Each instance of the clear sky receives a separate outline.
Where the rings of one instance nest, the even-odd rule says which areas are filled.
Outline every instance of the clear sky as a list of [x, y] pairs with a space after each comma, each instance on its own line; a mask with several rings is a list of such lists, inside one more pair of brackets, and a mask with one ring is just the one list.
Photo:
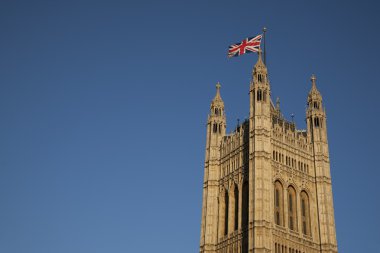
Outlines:
[[248, 114], [250, 74], [258, 55], [253, 54], [227, 59], [227, 49], [230, 44], [260, 33], [263, 26], [267, 26], [267, 59], [273, 99], [280, 96], [282, 113], [287, 117], [294, 112], [298, 129], [305, 127], [305, 106], [312, 72], [317, 75], [317, 85], [323, 96], [328, 118], [328, 129], [338, 245], [342, 253], [378, 252], [380, 247], [379, 153], [379, 85], [380, 5], [378, 1], [205, 1], [34, 1], [1, 0], [0, 5], [0, 253], [92, 253], [157, 252], [190, 253], [197, 252], [199, 246], [206, 121], [210, 103], [215, 93], [215, 85], [219, 80], [226, 108], [228, 132], [235, 127], [237, 118], [244, 119]]

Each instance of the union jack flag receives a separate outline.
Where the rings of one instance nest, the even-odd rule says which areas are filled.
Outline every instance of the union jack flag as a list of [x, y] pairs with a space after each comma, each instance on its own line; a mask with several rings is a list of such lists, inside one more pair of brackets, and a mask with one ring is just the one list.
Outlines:
[[244, 39], [241, 43], [237, 43], [230, 46], [229, 47], [228, 53], [228, 57], [238, 56], [247, 53], [258, 52], [260, 48], [261, 38], [262, 40], [262, 35], [257, 35], [256, 37], [252, 37]]

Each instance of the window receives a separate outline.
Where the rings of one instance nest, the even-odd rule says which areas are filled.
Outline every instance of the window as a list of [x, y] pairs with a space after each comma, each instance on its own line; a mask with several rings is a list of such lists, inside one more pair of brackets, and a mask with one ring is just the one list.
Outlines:
[[235, 215], [234, 220], [234, 229], [237, 230], [238, 228], [238, 215], [239, 211], [238, 210], [239, 198], [239, 194], [237, 185], [235, 185], [234, 192], [234, 199], [235, 205], [234, 210], [235, 208], [234, 217]]
[[314, 125], [315, 127], [319, 127], [320, 125], [319, 118], [315, 117], [317, 118], [314, 118]]
[[249, 194], [249, 186], [247, 181], [246, 180], [243, 184], [243, 190], [242, 207], [242, 211], [241, 209], [242, 215], [242, 228], [247, 228], [248, 226], [248, 212]]
[[229, 192], [225, 191], [225, 216], [224, 231], [224, 235], [227, 235], [228, 233], [228, 216], [229, 202], [229, 198], [228, 193]]
[[310, 225], [310, 215], [309, 198], [306, 192], [302, 190], [301, 195], [301, 214], [302, 230], [303, 234], [311, 236]]
[[213, 125], [213, 132], [216, 133], [217, 131], [218, 126], [217, 125], [215, 122]]
[[262, 99], [262, 91], [259, 89], [257, 92], [257, 101], [261, 101]]
[[289, 229], [293, 230], [297, 230], [297, 217], [296, 212], [297, 214], [297, 205], [296, 194], [295, 189], [291, 186], [289, 186], [288, 189], [288, 213]]
[[278, 180], [277, 182], [276, 180], [274, 190], [275, 188], [275, 194], [274, 198], [275, 206], [274, 211], [275, 209], [275, 223], [282, 226], [283, 224], [283, 189], [282, 185]]

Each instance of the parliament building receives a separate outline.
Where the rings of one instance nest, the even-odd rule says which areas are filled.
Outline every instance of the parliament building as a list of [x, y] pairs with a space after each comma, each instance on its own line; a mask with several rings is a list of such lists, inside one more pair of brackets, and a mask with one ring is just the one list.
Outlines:
[[274, 105], [270, 96], [271, 92], [267, 69], [260, 54], [253, 70], [249, 93], [250, 101], [249, 118], [238, 125], [233, 132], [226, 134], [226, 120], [224, 103], [220, 94], [220, 83], [217, 84], [215, 97], [212, 101], [208, 118], [205, 156], [200, 251], [202, 253], [337, 253], [337, 248], [332, 189], [326, 122], [326, 114], [321, 95], [317, 88], [315, 75], [311, 76], [311, 89], [307, 97], [306, 122], [306, 130], [298, 129], [293, 121], [286, 120], [280, 110], [278, 101]]

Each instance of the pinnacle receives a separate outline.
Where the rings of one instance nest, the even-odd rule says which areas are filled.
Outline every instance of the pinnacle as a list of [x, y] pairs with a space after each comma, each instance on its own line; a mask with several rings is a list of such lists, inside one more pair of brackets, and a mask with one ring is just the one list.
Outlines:
[[321, 95], [316, 86], [316, 79], [317, 79], [315, 75], [316, 74], [312, 74], [311, 78], [310, 79], [312, 83], [312, 85], [311, 89], [309, 93], [309, 97], [314, 96], [312, 97], [317, 96], [321, 96]]
[[315, 75], [316, 74], [312, 74], [311, 78], [312, 84], [312, 88], [316, 89], [316, 79], [317, 79]]
[[220, 92], [221, 84], [218, 82], [216, 85], [216, 94], [213, 100], [214, 102], [219, 101], [223, 102], [223, 101], [221, 97]]
[[262, 58], [262, 51], [260, 48], [258, 51], [258, 59], [255, 65], [254, 66], [253, 72], [257, 71], [261, 72], [265, 72], [265, 73], [267, 72], [266, 67], [266, 66], [263, 61]]
[[264, 65], [265, 67], [265, 65], [262, 59], [262, 51], [260, 48], [258, 51], [258, 59], [256, 64], [257, 66], [260, 62], [260, 65]]

